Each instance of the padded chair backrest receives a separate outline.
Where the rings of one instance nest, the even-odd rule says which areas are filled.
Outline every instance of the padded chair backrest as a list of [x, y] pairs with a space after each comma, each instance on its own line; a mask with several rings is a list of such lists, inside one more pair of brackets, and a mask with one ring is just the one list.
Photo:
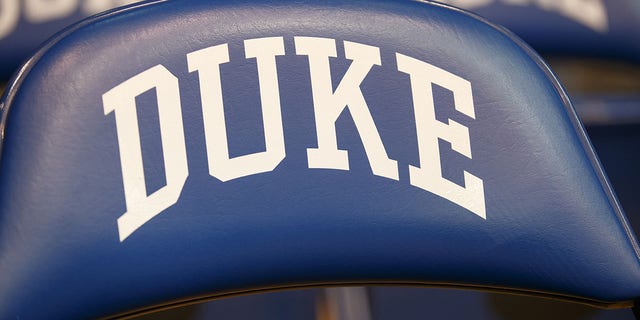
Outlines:
[[569, 101], [553, 75], [535, 53], [514, 36], [470, 14], [434, 3], [383, 1], [245, 1], [171, 0], [143, 3], [86, 20], [57, 37], [26, 64], [2, 101], [2, 151], [0, 181], [0, 274], [0, 319], [67, 319], [121, 316], [165, 306], [248, 292], [307, 286], [351, 284], [417, 284], [480, 288], [549, 295], [604, 306], [628, 306], [640, 294], [638, 247]]
[[63, 28], [84, 18], [120, 5], [131, 4], [134, 0], [0, 0], [0, 82], [5, 82], [14, 71], [35, 52], [40, 45], [47, 39]]
[[640, 63], [640, 2], [633, 0], [565, 0], [550, 1], [540, 0], [440, 0], [446, 3], [475, 12], [510, 29], [540, 52], [547, 54], [563, 54], [573, 56], [593, 56], [628, 59]]

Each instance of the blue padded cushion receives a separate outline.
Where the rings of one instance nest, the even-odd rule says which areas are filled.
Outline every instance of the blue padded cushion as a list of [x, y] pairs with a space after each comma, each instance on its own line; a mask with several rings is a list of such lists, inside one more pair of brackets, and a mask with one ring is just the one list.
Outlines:
[[629, 59], [636, 62], [640, 61], [640, 3], [636, 0], [605, 0], [583, 1], [568, 0], [546, 1], [518, 1], [496, 0], [481, 1], [469, 0], [442, 0], [441, 2], [448, 3], [477, 13], [496, 23], [504, 26], [514, 32], [537, 50], [545, 54], [561, 54], [573, 56], [597, 56], [605, 58], [616, 58]]
[[130, 314], [157, 306], [248, 292], [315, 285], [388, 283], [446, 285], [537, 293], [623, 307], [640, 294], [638, 247], [569, 101], [547, 66], [519, 39], [470, 14], [432, 3], [372, 1], [242, 1], [168, 0], [141, 4], [87, 20], [61, 34], [29, 61], [2, 101], [2, 148], [0, 188], [0, 319], [81, 319]]

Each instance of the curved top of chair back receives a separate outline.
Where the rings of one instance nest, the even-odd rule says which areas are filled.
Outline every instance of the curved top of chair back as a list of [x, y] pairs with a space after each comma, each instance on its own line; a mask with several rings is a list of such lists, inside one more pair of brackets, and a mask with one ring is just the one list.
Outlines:
[[91, 318], [130, 314], [161, 306], [247, 292], [306, 286], [375, 283], [446, 285], [546, 294], [599, 304], [626, 305], [640, 293], [638, 247], [569, 101], [547, 66], [516, 37], [470, 14], [434, 3], [370, 1], [245, 1], [172, 0], [143, 3], [86, 20], [57, 37], [25, 65], [1, 102], [3, 135], [0, 168], [0, 302], [0, 318]]
[[0, 0], [0, 82], [5, 82], [13, 72], [17, 70], [20, 64], [28, 59], [44, 41], [60, 30], [86, 17], [112, 8], [119, 5], [123, 5], [135, 2], [132, 0]]

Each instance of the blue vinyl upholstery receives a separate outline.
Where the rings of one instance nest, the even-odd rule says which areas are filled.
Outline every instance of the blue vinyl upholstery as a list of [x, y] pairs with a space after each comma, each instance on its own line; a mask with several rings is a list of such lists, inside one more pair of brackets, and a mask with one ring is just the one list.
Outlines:
[[0, 274], [0, 311], [0, 319], [83, 319], [126, 315], [168, 305], [249, 292], [320, 285], [361, 284], [416, 284], [479, 288], [553, 296], [612, 307], [628, 307], [640, 293], [640, 268], [637, 243], [564, 91], [541, 59], [515, 36], [468, 13], [433, 3], [381, 1], [240, 1], [170, 0], [144, 3], [85, 20], [54, 39], [25, 65], [2, 99], [2, 143], [0, 169]]
[[550, 63], [569, 90], [572, 100], [580, 118], [583, 122], [617, 194], [636, 232], [640, 231], [640, 200], [637, 196], [636, 184], [640, 177], [640, 166], [635, 165], [640, 161], [640, 78], [638, 66], [640, 55], [640, 2], [636, 0], [560, 0], [556, 1], [520, 0], [441, 0], [446, 3], [472, 11], [496, 23], [504, 26], [521, 37], [536, 50], [546, 56], [557, 58]]

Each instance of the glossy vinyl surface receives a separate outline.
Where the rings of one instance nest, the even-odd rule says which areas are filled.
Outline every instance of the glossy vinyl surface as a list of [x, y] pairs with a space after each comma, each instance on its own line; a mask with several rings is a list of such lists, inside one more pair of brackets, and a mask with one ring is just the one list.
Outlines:
[[[567, 97], [544, 63], [515, 37], [471, 15], [439, 5], [415, 2], [328, 1], [320, 2], [171, 0], [143, 4], [95, 18], [71, 29], [31, 60], [5, 96], [0, 184], [0, 272], [11, 276], [0, 278], [0, 318], [49, 318], [76, 319], [105, 317], [173, 302], [257, 290], [324, 284], [363, 283], [445, 284], [539, 292], [597, 302], [624, 303], [637, 297], [640, 289], [637, 245]], [[104, 111], [103, 94], [154, 66], [164, 68], [178, 79], [188, 174], [178, 200], [121, 241], [116, 220], [127, 211], [115, 115]], [[187, 53], [228, 43], [230, 62], [220, 66], [230, 158], [266, 150], [255, 59], [245, 59], [244, 40], [281, 36], [285, 54], [276, 57], [282, 123], [286, 156], [272, 171], [225, 181], [210, 176], [198, 73], [188, 71]], [[398, 180], [375, 175], [350, 111], [344, 111], [335, 123], [339, 150], [348, 150], [349, 170], [309, 168], [307, 148], [318, 148], [312, 85], [308, 56], [297, 53], [295, 37], [335, 38], [337, 57], [329, 59], [334, 90], [353, 62], [345, 57], [346, 42], [378, 47], [381, 65], [372, 67], [359, 87], [389, 158], [397, 161]], [[463, 187], [463, 170], [483, 180], [486, 218], [410, 183], [409, 166], [421, 166], [410, 75], [398, 71], [398, 53], [424, 62], [470, 81], [476, 118], [457, 112], [452, 90], [433, 84], [436, 117], [444, 124], [455, 121], [468, 128], [472, 158], [462, 155], [442, 139], [438, 145], [443, 178]], [[157, 102], [160, 90], [151, 89], [136, 97], [145, 182], [149, 195], [167, 184]]]

